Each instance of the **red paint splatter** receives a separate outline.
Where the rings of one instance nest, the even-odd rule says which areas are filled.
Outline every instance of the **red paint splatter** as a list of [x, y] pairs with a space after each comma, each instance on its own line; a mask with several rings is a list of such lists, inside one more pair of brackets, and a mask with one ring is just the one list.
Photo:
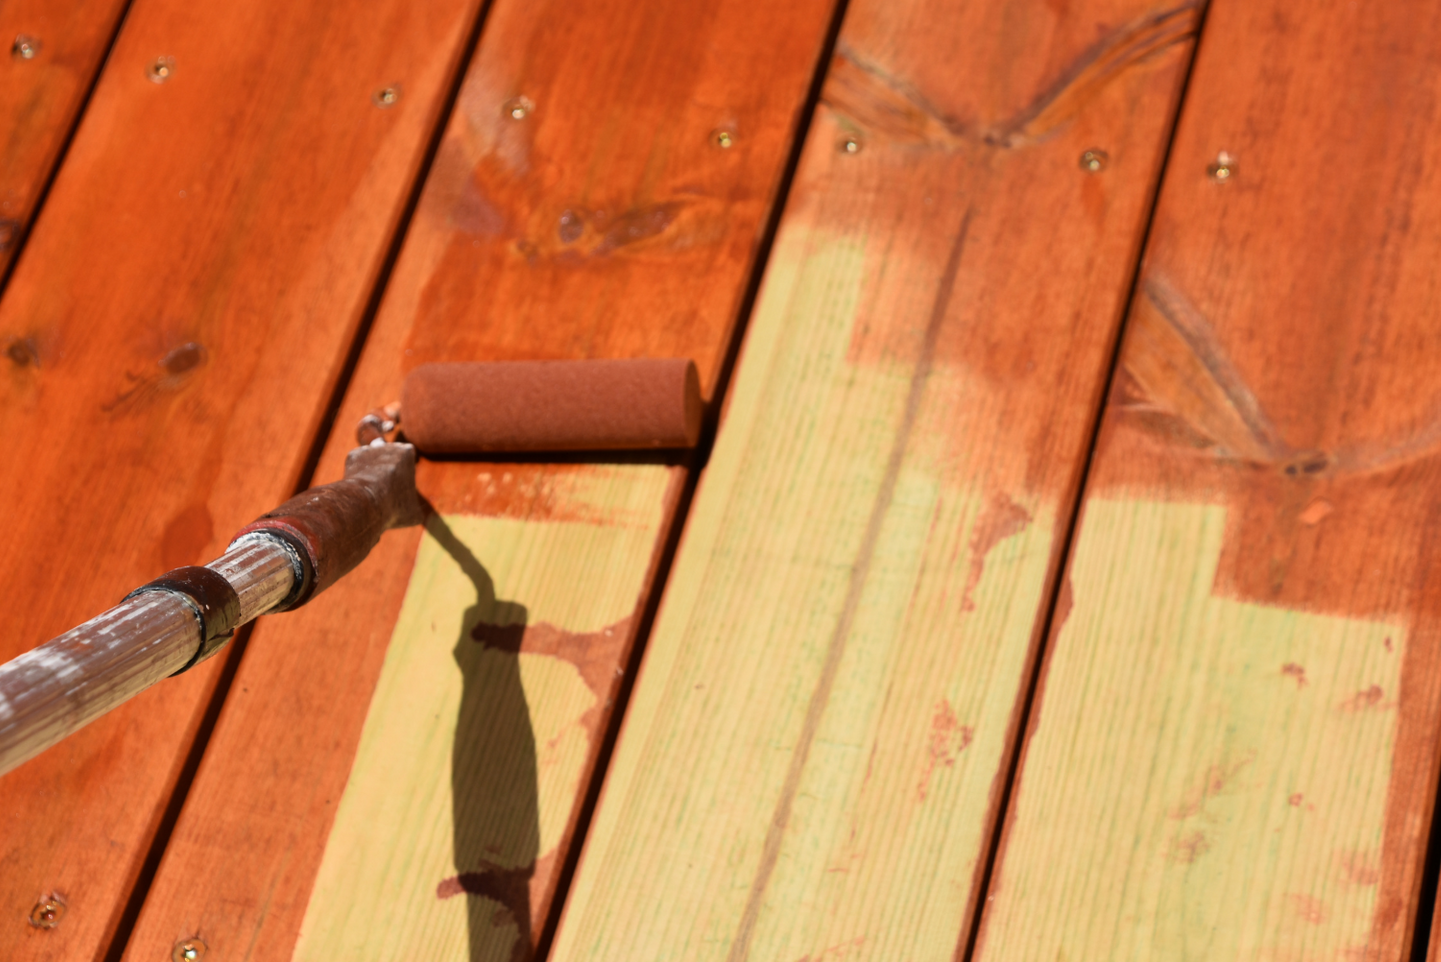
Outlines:
[[850, 941], [829, 947], [813, 956], [809, 953], [801, 957], [796, 962], [822, 962], [829, 959], [838, 960], [842, 959], [854, 949], [858, 948], [865, 943], [865, 937], [863, 936]]
[[1390, 636], [1387, 636], [1384, 640], [1384, 647], [1387, 652], [1393, 652], [1394, 650], [1392, 640]]
[[1189, 864], [1193, 863], [1210, 849], [1210, 844], [1203, 832], [1195, 831], [1179, 839], [1173, 844], [1169, 859], [1173, 862], [1184, 864]]
[[1349, 883], [1360, 886], [1375, 886], [1380, 882], [1380, 872], [1379, 861], [1373, 852], [1353, 851], [1341, 852], [1340, 861], [1342, 877]]
[[1321, 924], [1325, 922], [1328, 916], [1326, 904], [1311, 896], [1297, 893], [1290, 893], [1286, 897], [1290, 903], [1295, 914], [1304, 921], [1314, 924]]
[[1383, 689], [1378, 685], [1373, 684], [1366, 689], [1359, 691], [1353, 696], [1341, 703], [1340, 708], [1344, 711], [1362, 711], [1380, 706], [1384, 695]]
[[1294, 663], [1288, 663], [1283, 665], [1281, 671], [1284, 676], [1292, 677], [1296, 680], [1298, 689], [1304, 688], [1307, 683], [1304, 667]]
[[1219, 764], [1209, 766], [1203, 778], [1202, 784], [1191, 792], [1184, 801], [1169, 812], [1169, 817], [1179, 820], [1199, 814], [1208, 800], [1222, 794], [1230, 784], [1255, 758], [1254, 750], [1246, 757], [1229, 765]]
[[1032, 520], [1032, 516], [1002, 492], [997, 492], [992, 497], [977, 519], [969, 544], [970, 556], [970, 566], [961, 607], [963, 612], [973, 611], [975, 607], [973, 594], [983, 575], [988, 554], [1000, 542], [1023, 531]]
[[1303, 794], [1298, 792], [1291, 795], [1288, 799], [1288, 803], [1293, 807], [1300, 807], [1304, 800]]
[[973, 741], [974, 727], [960, 723], [948, 701], [943, 698], [937, 705], [932, 718], [926, 757], [918, 790], [918, 800], [924, 800], [927, 794], [929, 782], [937, 767], [952, 767], [959, 755]]

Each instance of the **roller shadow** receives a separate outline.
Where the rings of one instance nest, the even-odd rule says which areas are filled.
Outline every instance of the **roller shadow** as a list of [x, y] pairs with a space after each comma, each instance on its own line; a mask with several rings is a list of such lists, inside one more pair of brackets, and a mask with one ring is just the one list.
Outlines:
[[452, 753], [452, 775], [454, 864], [459, 875], [440, 884], [442, 898], [465, 894], [471, 962], [530, 962], [534, 948], [530, 884], [539, 848], [539, 814], [536, 743], [520, 676], [518, 656], [529, 612], [522, 605], [497, 599], [492, 578], [474, 555], [435, 512], [426, 521], [426, 529], [475, 585], [477, 602], [465, 612], [453, 655], [464, 679]]

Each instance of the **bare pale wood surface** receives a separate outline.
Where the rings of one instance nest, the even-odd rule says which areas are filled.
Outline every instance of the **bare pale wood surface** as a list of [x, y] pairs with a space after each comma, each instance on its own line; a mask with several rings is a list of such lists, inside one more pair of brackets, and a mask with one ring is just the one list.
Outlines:
[[[392, 535], [365, 565], [306, 610], [257, 628], [130, 944], [126, 958], [151, 959], [197, 933], [219, 954], [258, 958], [517, 958], [529, 955], [544, 927], [579, 809], [685, 479], [675, 463], [559, 464], [429, 461], [421, 464], [420, 488], [439, 512], [424, 535]], [[747, 0], [543, 3], [498, 0], [492, 11], [385, 298], [321, 464], [320, 479], [336, 474], [358, 417], [397, 398], [404, 373], [423, 362], [531, 358], [692, 357], [712, 394], [831, 22], [830, 0], [760, 6]]]
[[[0, 469], [7, 518], [0, 534], [0, 585], [27, 602], [0, 613], [0, 658], [10, 658], [114, 605], [129, 589], [176, 565], [216, 556], [235, 529], [291, 494], [455, 75], [458, 54], [478, 9], [470, 0], [415, 7], [399, 2], [306, 6], [274, 1], [197, 7], [169, 0], [137, 0], [129, 14], [0, 308], [0, 338], [24, 348], [6, 352], [0, 377], [10, 447]], [[0, 781], [0, 957], [99, 958], [118, 927], [216, 679], [214, 662], [151, 690]], [[69, 905], [57, 928], [34, 929], [25, 921], [38, 898], [53, 891]], [[371, 100], [376, 91], [398, 82], [401, 98], [388, 108]]]
[[[14, 258], [22, 237], [99, 68], [103, 62], [128, 0], [13, 0], [0, 8], [0, 143], [0, 274]], [[27, 345], [10, 343], [4, 349], [24, 352]]]
[[[1308, 5], [1214, 0], [1177, 134], [1065, 583], [980, 938], [978, 960], [1127, 958], [1407, 960], [1437, 780], [1441, 632], [1436, 483], [1441, 341], [1436, 334], [1439, 182], [1437, 21], [1424, 5], [1395, 5], [1382, 18], [1343, 1]], [[1228, 178], [1215, 176], [1224, 150]]]
[[1184, 72], [1199, 11], [1133, 2], [962, 4], [856, 1], [850, 7], [752, 321], [714, 453], [702, 478], [557, 936], [552, 959], [951, 959], [963, 954], [1031, 664]]

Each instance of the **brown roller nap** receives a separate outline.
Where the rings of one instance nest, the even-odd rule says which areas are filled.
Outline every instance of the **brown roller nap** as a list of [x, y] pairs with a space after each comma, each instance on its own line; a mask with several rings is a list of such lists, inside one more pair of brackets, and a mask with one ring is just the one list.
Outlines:
[[423, 452], [444, 453], [566, 451], [694, 447], [699, 435], [702, 409], [696, 366], [688, 359], [609, 359], [574, 361], [525, 361], [425, 364], [414, 369], [403, 384], [400, 421], [406, 438]]

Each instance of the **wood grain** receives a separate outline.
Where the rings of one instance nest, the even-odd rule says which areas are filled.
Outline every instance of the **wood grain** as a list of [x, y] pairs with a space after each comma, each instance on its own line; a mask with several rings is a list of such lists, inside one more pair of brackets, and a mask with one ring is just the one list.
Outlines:
[[[749, 330], [714, 453], [702, 478], [558, 934], [553, 959], [952, 959], [965, 948], [981, 868], [1059, 553], [1196, 24], [1196, 8], [1152, 9], [1141, 3], [856, 3], [848, 15]], [[1085, 151], [1106, 154], [1099, 173], [1081, 168]]]
[[[1407, 959], [1436, 784], [1441, 697], [1436, 488], [1441, 339], [1434, 324], [1441, 188], [1433, 176], [1441, 151], [1435, 127], [1441, 83], [1436, 20], [1420, 7], [1397, 7], [1382, 21], [1339, 1], [1308, 6], [1215, 0], [1181, 119], [1090, 483], [980, 938], [978, 958]], [[1207, 175], [1222, 150], [1232, 157], [1224, 183]]]
[[[0, 465], [7, 520], [0, 534], [0, 585], [28, 602], [0, 614], [0, 657], [9, 658], [113, 605], [131, 588], [174, 566], [217, 556], [233, 531], [292, 492], [455, 76], [458, 53], [478, 8], [469, 0], [430, 5], [422, 16], [402, 2], [301, 7], [280, 1], [196, 8], [170, 0], [137, 0], [126, 20], [0, 308], [0, 339], [25, 346], [0, 361], [0, 395], [8, 417], [10, 453]], [[158, 687], [6, 776], [0, 794], [0, 955], [9, 958], [99, 958], [115, 933], [213, 686], [218, 665], [207, 665]], [[24, 921], [38, 897], [59, 892], [69, 907], [57, 928], [33, 929]], [[375, 90], [399, 81], [404, 96], [388, 109], [371, 101]], [[149, 76], [162, 55], [167, 68], [163, 84]]]
[[[108, 50], [128, 0], [17, 0], [0, 7], [0, 139], [0, 277], [12, 261], [95, 76]], [[27, 345], [6, 344], [6, 351], [25, 352]]]
[[[128, 959], [154, 959], [179, 938], [199, 933], [216, 953], [255, 957], [522, 957], [531, 951], [544, 925], [615, 693], [685, 480], [675, 464], [514, 464], [427, 460], [418, 483], [439, 513], [424, 537], [392, 537], [364, 566], [305, 611], [264, 623], [256, 631], [128, 950]], [[422, 362], [536, 358], [693, 357], [712, 393], [830, 25], [830, 0], [760, 6], [746, 0], [534, 3], [497, 0], [319, 471], [335, 475], [358, 417], [398, 397], [404, 373]]]

